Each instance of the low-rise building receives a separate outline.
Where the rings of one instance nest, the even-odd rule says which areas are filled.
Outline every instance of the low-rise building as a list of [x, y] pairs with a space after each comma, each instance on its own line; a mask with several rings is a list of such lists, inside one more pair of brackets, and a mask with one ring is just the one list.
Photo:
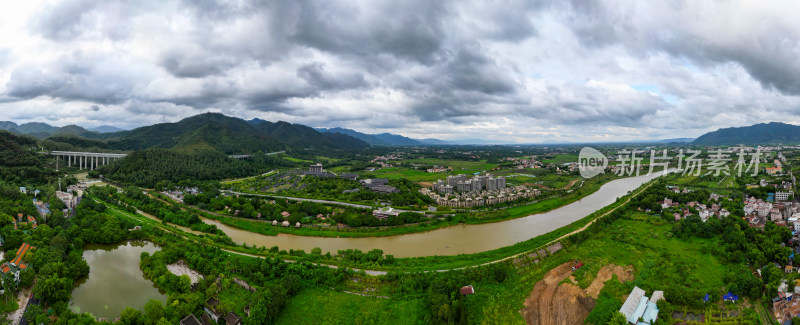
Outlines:
[[373, 211], [373, 215], [379, 219], [384, 219], [390, 217], [397, 216], [400, 214], [393, 208], [389, 207], [385, 207]]

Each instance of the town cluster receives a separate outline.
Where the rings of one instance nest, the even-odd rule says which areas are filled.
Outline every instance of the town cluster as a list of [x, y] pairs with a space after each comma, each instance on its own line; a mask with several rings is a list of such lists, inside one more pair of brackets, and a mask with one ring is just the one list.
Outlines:
[[428, 196], [435, 200], [437, 205], [458, 208], [468, 208], [477, 206], [490, 205], [511, 202], [524, 198], [531, 198], [540, 195], [541, 191], [537, 189], [533, 189], [520, 185], [517, 186], [494, 190], [486, 190], [479, 192], [468, 192], [440, 194], [434, 192], [427, 188], [420, 189], [420, 193]]
[[[697, 211], [697, 213], [703, 222], [707, 221], [711, 217], [721, 218], [730, 215], [729, 211], [721, 207], [718, 202], [721, 196], [712, 192], [708, 199], [711, 204], [705, 204], [695, 201], [687, 202], [684, 207], [685, 208], [680, 209], [680, 204], [668, 198], [658, 202], [661, 205], [662, 211], [671, 208], [679, 208], [680, 212], [674, 212], [673, 215], [676, 221], [686, 218], [694, 214], [690, 209], [691, 208]], [[678, 186], [666, 186], [671, 192], [685, 194], [691, 192], [691, 190], [687, 188], [682, 189]]]
[[403, 158], [399, 156], [394, 154], [389, 154], [391, 155], [382, 156], [378, 156], [369, 161], [372, 163], [378, 164], [383, 168], [393, 167], [393, 165], [387, 161], [394, 160], [399, 160]]
[[496, 178], [491, 175], [475, 176], [468, 180], [465, 174], [448, 176], [445, 181], [439, 180], [433, 184], [433, 191], [437, 193], [445, 194], [457, 192], [480, 192], [484, 190], [491, 191], [506, 188], [506, 178], [501, 176]]
[[508, 157], [503, 160], [513, 163], [515, 168], [519, 169], [532, 168], [538, 168], [542, 167], [542, 163], [536, 160], [536, 156], [532, 156], [528, 157]]

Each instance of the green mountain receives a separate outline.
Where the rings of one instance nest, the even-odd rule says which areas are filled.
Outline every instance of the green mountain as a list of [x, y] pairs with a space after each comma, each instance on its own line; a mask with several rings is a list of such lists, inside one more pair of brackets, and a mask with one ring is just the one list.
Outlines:
[[337, 133], [322, 133], [312, 128], [307, 126], [280, 121], [274, 123], [272, 122], [257, 119], [249, 121], [256, 129], [272, 138], [294, 147], [312, 147], [321, 146], [340, 149], [356, 149], [365, 147], [369, 145], [368, 143], [350, 136]]
[[745, 127], [739, 127], [725, 128], [704, 134], [690, 143], [700, 145], [736, 145], [741, 144], [746, 145], [769, 144], [779, 144], [800, 143], [800, 126], [777, 122], [763, 123]]
[[315, 147], [337, 149], [358, 149], [368, 147], [367, 143], [348, 136], [322, 134], [306, 126], [284, 122], [273, 123], [266, 121], [255, 123], [217, 113], [206, 113], [184, 119], [175, 123], [163, 123], [120, 132], [106, 133], [87, 132], [80, 134], [80, 138], [54, 137], [50, 140], [68, 143], [78, 146], [88, 144], [101, 148], [120, 150], [140, 150], [148, 148], [156, 148], [173, 149], [181, 151], [219, 151], [226, 154], [248, 154], [260, 151], [266, 152]]
[[39, 155], [34, 152], [37, 145], [36, 140], [23, 136], [16, 135], [6, 131], [0, 131], [0, 180], [11, 182], [18, 184], [37, 184], [46, 183], [46, 178], [49, 172], [44, 167], [44, 155]]

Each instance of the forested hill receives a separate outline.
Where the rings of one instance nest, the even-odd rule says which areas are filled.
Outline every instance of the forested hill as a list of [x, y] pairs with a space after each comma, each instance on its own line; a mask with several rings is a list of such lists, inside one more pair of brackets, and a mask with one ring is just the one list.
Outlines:
[[13, 182], [16, 184], [38, 184], [45, 183], [48, 171], [44, 167], [45, 157], [37, 154], [32, 150], [37, 144], [34, 139], [16, 135], [6, 131], [0, 131], [0, 179], [7, 182]]
[[85, 142], [85, 137], [95, 140], [91, 145], [100, 148], [120, 150], [140, 150], [150, 148], [164, 148], [182, 151], [219, 151], [226, 154], [250, 154], [259, 151], [265, 152], [292, 149], [300, 150], [311, 147], [337, 149], [358, 149], [368, 147], [368, 144], [360, 140], [347, 136], [320, 133], [306, 126], [282, 122], [273, 123], [269, 122], [254, 124], [238, 118], [231, 117], [216, 113], [205, 113], [173, 123], [164, 123], [143, 127], [128, 131], [105, 133], [88, 132], [80, 135], [84, 138], [57, 137], [52, 140], [77, 145]]
[[109, 165], [100, 167], [100, 173], [113, 180], [144, 187], [152, 187], [163, 180], [175, 183], [185, 180], [216, 180], [254, 175], [258, 168], [252, 163], [247, 161], [231, 159], [224, 154], [213, 151], [205, 151], [186, 153], [163, 149], [153, 148], [135, 152], [127, 157]]
[[725, 128], [704, 134], [693, 141], [692, 144], [703, 145], [733, 145], [742, 144], [746, 145], [767, 144], [775, 144], [780, 143], [785, 144], [796, 143], [800, 142], [800, 126], [777, 122], [763, 123], [745, 127], [739, 127]]
[[322, 146], [331, 148], [346, 149], [355, 149], [367, 147], [368, 143], [351, 136], [337, 133], [326, 133], [320, 132], [308, 126], [280, 121], [275, 123], [262, 120], [255, 119], [248, 122], [263, 134], [282, 142], [288, 145], [298, 147], [305, 147]]

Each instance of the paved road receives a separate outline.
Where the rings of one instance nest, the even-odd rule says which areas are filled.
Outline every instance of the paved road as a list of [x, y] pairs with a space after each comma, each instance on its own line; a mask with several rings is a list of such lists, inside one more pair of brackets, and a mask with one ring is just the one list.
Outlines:
[[[153, 224], [163, 229], [177, 234], [183, 238], [194, 242], [198, 244], [205, 245], [205, 244], [187, 236], [181, 233], [181, 230], [168, 227], [161, 224]], [[221, 250], [231, 254], [263, 259], [268, 258], [265, 256], [239, 252], [223, 248], [216, 246]], [[353, 271], [357, 272], [364, 271], [366, 274], [375, 276], [382, 275], [386, 275], [387, 271], [366, 270], [351, 268]], [[109, 205], [108, 208], [135, 220], [141, 222], [141, 220], [131, 215], [127, 212], [123, 211]], [[320, 263], [308, 262], [313, 265], [337, 269], [339, 268], [339, 266]], [[283, 259], [284, 262], [290, 263], [294, 263], [298, 261], [287, 259]], [[96, 199], [94, 200], [98, 202], [103, 202]]]
[[[337, 205], [351, 207], [366, 209], [372, 209], [372, 206], [350, 203], [334, 201], [304, 198], [272, 195], [258, 194], [239, 192], [227, 190], [220, 191], [240, 195], [247, 195], [263, 197], [285, 199], [308, 202], [312, 202], [324, 204]], [[408, 210], [397, 210], [396, 211], [401, 212], [405, 212]]]

